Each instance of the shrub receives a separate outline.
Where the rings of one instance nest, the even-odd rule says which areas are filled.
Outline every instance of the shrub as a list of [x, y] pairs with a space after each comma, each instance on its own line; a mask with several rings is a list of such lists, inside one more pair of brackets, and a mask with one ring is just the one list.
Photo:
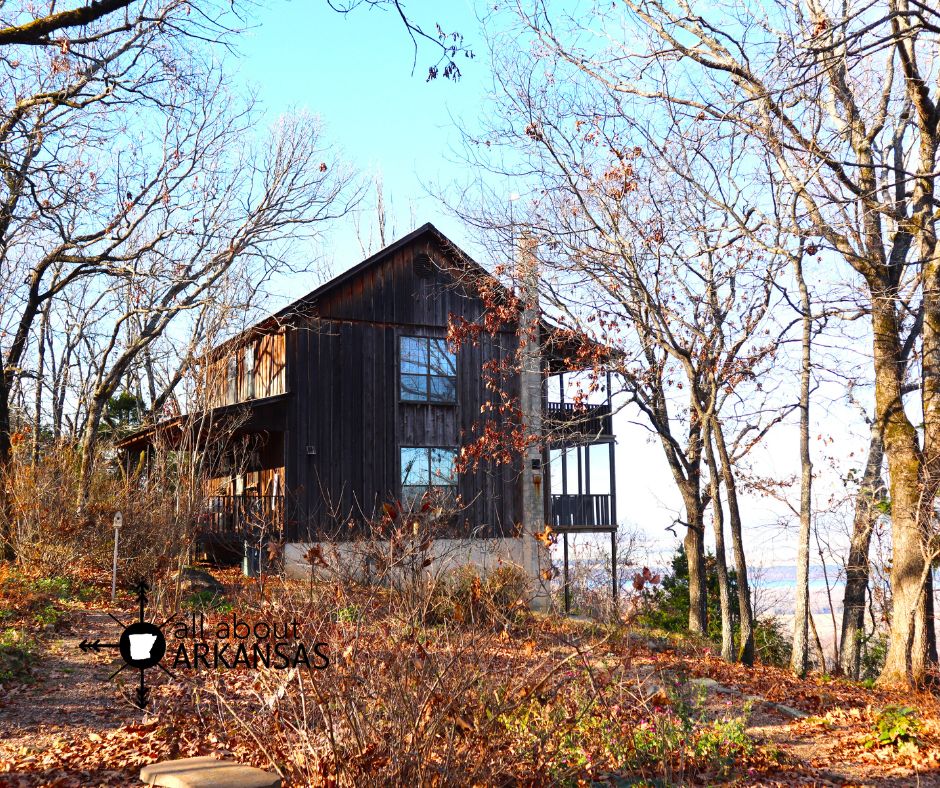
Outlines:
[[[681, 544], [672, 561], [671, 570], [663, 579], [661, 585], [646, 597], [645, 604], [637, 620], [642, 625], [671, 633], [684, 634], [688, 632], [689, 600], [689, 584], [688, 561]], [[791, 644], [789, 635], [775, 617], [767, 617], [754, 621], [755, 650], [761, 662], [784, 667], [789, 663]], [[714, 555], [706, 555], [707, 623], [707, 638], [715, 644], [721, 644], [721, 618], [717, 566]], [[732, 626], [735, 643], [739, 640], [739, 618], [736, 600], [737, 588], [735, 571], [729, 568], [729, 590], [732, 601]]]
[[221, 613], [226, 613], [231, 612], [234, 608], [232, 602], [225, 599], [225, 597], [211, 590], [206, 589], [195, 591], [186, 598], [183, 605], [189, 609], [207, 611], [215, 611]]
[[[19, 562], [41, 574], [67, 579], [82, 564], [110, 570], [113, 552], [113, 531], [111, 524], [114, 512], [120, 510], [125, 516], [119, 539], [119, 579], [129, 584], [141, 577], [152, 577], [163, 569], [176, 564], [189, 549], [194, 535], [192, 510], [202, 499], [194, 500], [179, 485], [153, 475], [150, 479], [127, 479], [116, 468], [103, 466], [94, 472], [87, 502], [79, 516], [77, 509], [80, 456], [71, 446], [64, 444], [50, 445], [36, 464], [15, 451], [7, 482], [10, 503], [15, 521], [13, 549]], [[72, 590], [63, 585], [59, 591], [64, 594]], [[70, 582], [60, 578], [59, 584]]]
[[[567, 583], [571, 612], [598, 621], [612, 622], [632, 618], [636, 611], [636, 598], [640, 589], [631, 586], [632, 580], [643, 567], [638, 560], [641, 549], [641, 535], [627, 527], [620, 526], [614, 537], [616, 543], [618, 600], [615, 606], [612, 591], [613, 583], [610, 546], [607, 540], [590, 535], [569, 534], [569, 562]], [[555, 557], [554, 562], [558, 571], [551, 580], [550, 585], [553, 607], [563, 611], [565, 602], [565, 578], [562, 570], [562, 561]], [[557, 539], [556, 550], [562, 540], [560, 535], [553, 534]]]
[[754, 636], [756, 653], [762, 663], [784, 668], [789, 665], [792, 649], [792, 641], [788, 633], [776, 617], [771, 616], [756, 620], [754, 628]]
[[916, 741], [916, 735], [921, 727], [921, 722], [917, 711], [911, 707], [891, 705], [884, 708], [875, 719], [875, 742], [881, 745], [896, 746], [904, 743]]
[[[660, 587], [649, 596], [646, 604], [638, 619], [639, 623], [648, 627], [674, 633], [684, 633], [688, 631], [689, 611], [689, 578], [688, 559], [681, 544], [671, 563], [671, 571], [663, 577]], [[708, 638], [718, 644], [721, 640], [721, 620], [717, 566], [714, 556], [710, 554], [706, 556], [706, 574]], [[737, 631], [738, 621], [737, 608], [734, 602], [737, 592], [736, 573], [729, 568], [729, 590], [732, 600], [732, 626]]]
[[874, 680], [880, 673], [884, 665], [888, 647], [888, 640], [885, 632], [876, 632], [863, 640], [860, 667], [860, 675], [863, 680]]
[[529, 578], [521, 567], [509, 564], [503, 564], [487, 574], [482, 576], [474, 566], [464, 566], [450, 572], [435, 585], [429, 609], [433, 621], [453, 620], [458, 622], [471, 624], [494, 623], [505, 623], [526, 609], [526, 602], [530, 588]]
[[19, 629], [9, 628], [0, 633], [0, 684], [16, 680], [21, 681], [29, 678], [31, 668], [37, 653], [37, 645], [34, 639]]
[[358, 606], [350, 604], [351, 605], [346, 605], [336, 610], [335, 617], [337, 622], [346, 623], [355, 623], [360, 619], [362, 612]]

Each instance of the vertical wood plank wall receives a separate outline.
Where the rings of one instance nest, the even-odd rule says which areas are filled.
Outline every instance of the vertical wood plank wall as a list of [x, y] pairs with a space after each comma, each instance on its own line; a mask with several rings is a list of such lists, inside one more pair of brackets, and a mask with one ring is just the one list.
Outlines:
[[[300, 319], [287, 330], [286, 343], [288, 405], [285, 459], [288, 502], [287, 539], [302, 540], [324, 533], [337, 533], [348, 520], [359, 522], [374, 515], [384, 502], [397, 497], [400, 483], [399, 450], [401, 446], [458, 446], [461, 438], [481, 416], [481, 405], [491, 397], [481, 373], [485, 360], [507, 358], [515, 351], [516, 336], [508, 331], [494, 338], [484, 335], [478, 347], [464, 345], [457, 356], [457, 404], [412, 404], [399, 402], [398, 357], [399, 336], [445, 337], [450, 313], [476, 320], [483, 304], [461, 292], [447, 273], [413, 263], [421, 252], [441, 261], [445, 253], [426, 237], [404, 247], [362, 273], [321, 296], [316, 306], [316, 317]], [[469, 506], [464, 515], [468, 528], [480, 528], [482, 536], [511, 535], [521, 518], [519, 464], [487, 468], [460, 476], [458, 491]]]

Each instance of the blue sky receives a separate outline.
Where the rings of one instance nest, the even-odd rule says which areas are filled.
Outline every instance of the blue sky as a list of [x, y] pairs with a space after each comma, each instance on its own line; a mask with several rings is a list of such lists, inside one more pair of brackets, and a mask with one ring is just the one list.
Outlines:
[[[438, 59], [440, 51], [429, 42], [420, 45], [413, 74], [414, 48], [401, 22], [386, 9], [362, 7], [347, 15], [336, 14], [325, 2], [288, 2], [277, 0], [257, 15], [257, 25], [241, 40], [238, 67], [240, 80], [256, 88], [270, 122], [285, 112], [304, 109], [322, 118], [328, 140], [342, 148], [345, 160], [367, 174], [381, 172], [389, 218], [389, 241], [430, 220], [461, 246], [472, 247], [472, 239], [435, 199], [426, 194], [425, 183], [450, 180], [452, 167], [449, 152], [459, 139], [452, 115], [475, 121], [489, 83], [486, 57], [457, 58], [464, 76], [457, 83], [441, 78], [427, 83], [427, 67]], [[470, 2], [459, 0], [447, 4], [411, 3], [407, 9], [426, 30], [433, 30], [436, 21], [447, 31], [457, 30], [482, 53], [482, 36]], [[362, 258], [352, 222], [336, 227], [327, 250], [334, 274]], [[374, 228], [373, 214], [365, 212], [360, 220]]]

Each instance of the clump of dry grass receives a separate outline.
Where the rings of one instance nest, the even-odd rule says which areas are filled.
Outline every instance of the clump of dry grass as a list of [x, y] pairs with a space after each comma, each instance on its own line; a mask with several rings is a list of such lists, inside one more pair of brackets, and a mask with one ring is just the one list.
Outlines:
[[88, 498], [79, 506], [79, 456], [71, 446], [63, 444], [43, 453], [35, 462], [22, 451], [16, 451], [6, 475], [7, 502], [13, 523], [11, 546], [18, 562], [24, 566], [54, 576], [68, 575], [81, 565], [110, 570], [113, 551], [112, 518], [117, 510], [124, 514], [124, 525], [120, 533], [119, 570], [121, 578], [128, 580], [152, 576], [178, 564], [191, 548], [195, 535], [194, 524], [203, 499], [196, 489], [189, 489], [181, 480], [168, 481], [171, 477], [154, 470], [148, 478], [126, 477], [118, 468], [103, 464], [93, 475]]

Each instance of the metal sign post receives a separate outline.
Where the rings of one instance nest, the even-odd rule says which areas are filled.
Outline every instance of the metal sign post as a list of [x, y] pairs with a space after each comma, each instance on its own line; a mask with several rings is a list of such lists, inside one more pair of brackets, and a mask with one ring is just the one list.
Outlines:
[[114, 533], [114, 547], [113, 560], [112, 583], [112, 602], [114, 602], [116, 597], [116, 581], [118, 554], [118, 549], [119, 531], [123, 524], [123, 514], [119, 511], [115, 513], [113, 521]]

